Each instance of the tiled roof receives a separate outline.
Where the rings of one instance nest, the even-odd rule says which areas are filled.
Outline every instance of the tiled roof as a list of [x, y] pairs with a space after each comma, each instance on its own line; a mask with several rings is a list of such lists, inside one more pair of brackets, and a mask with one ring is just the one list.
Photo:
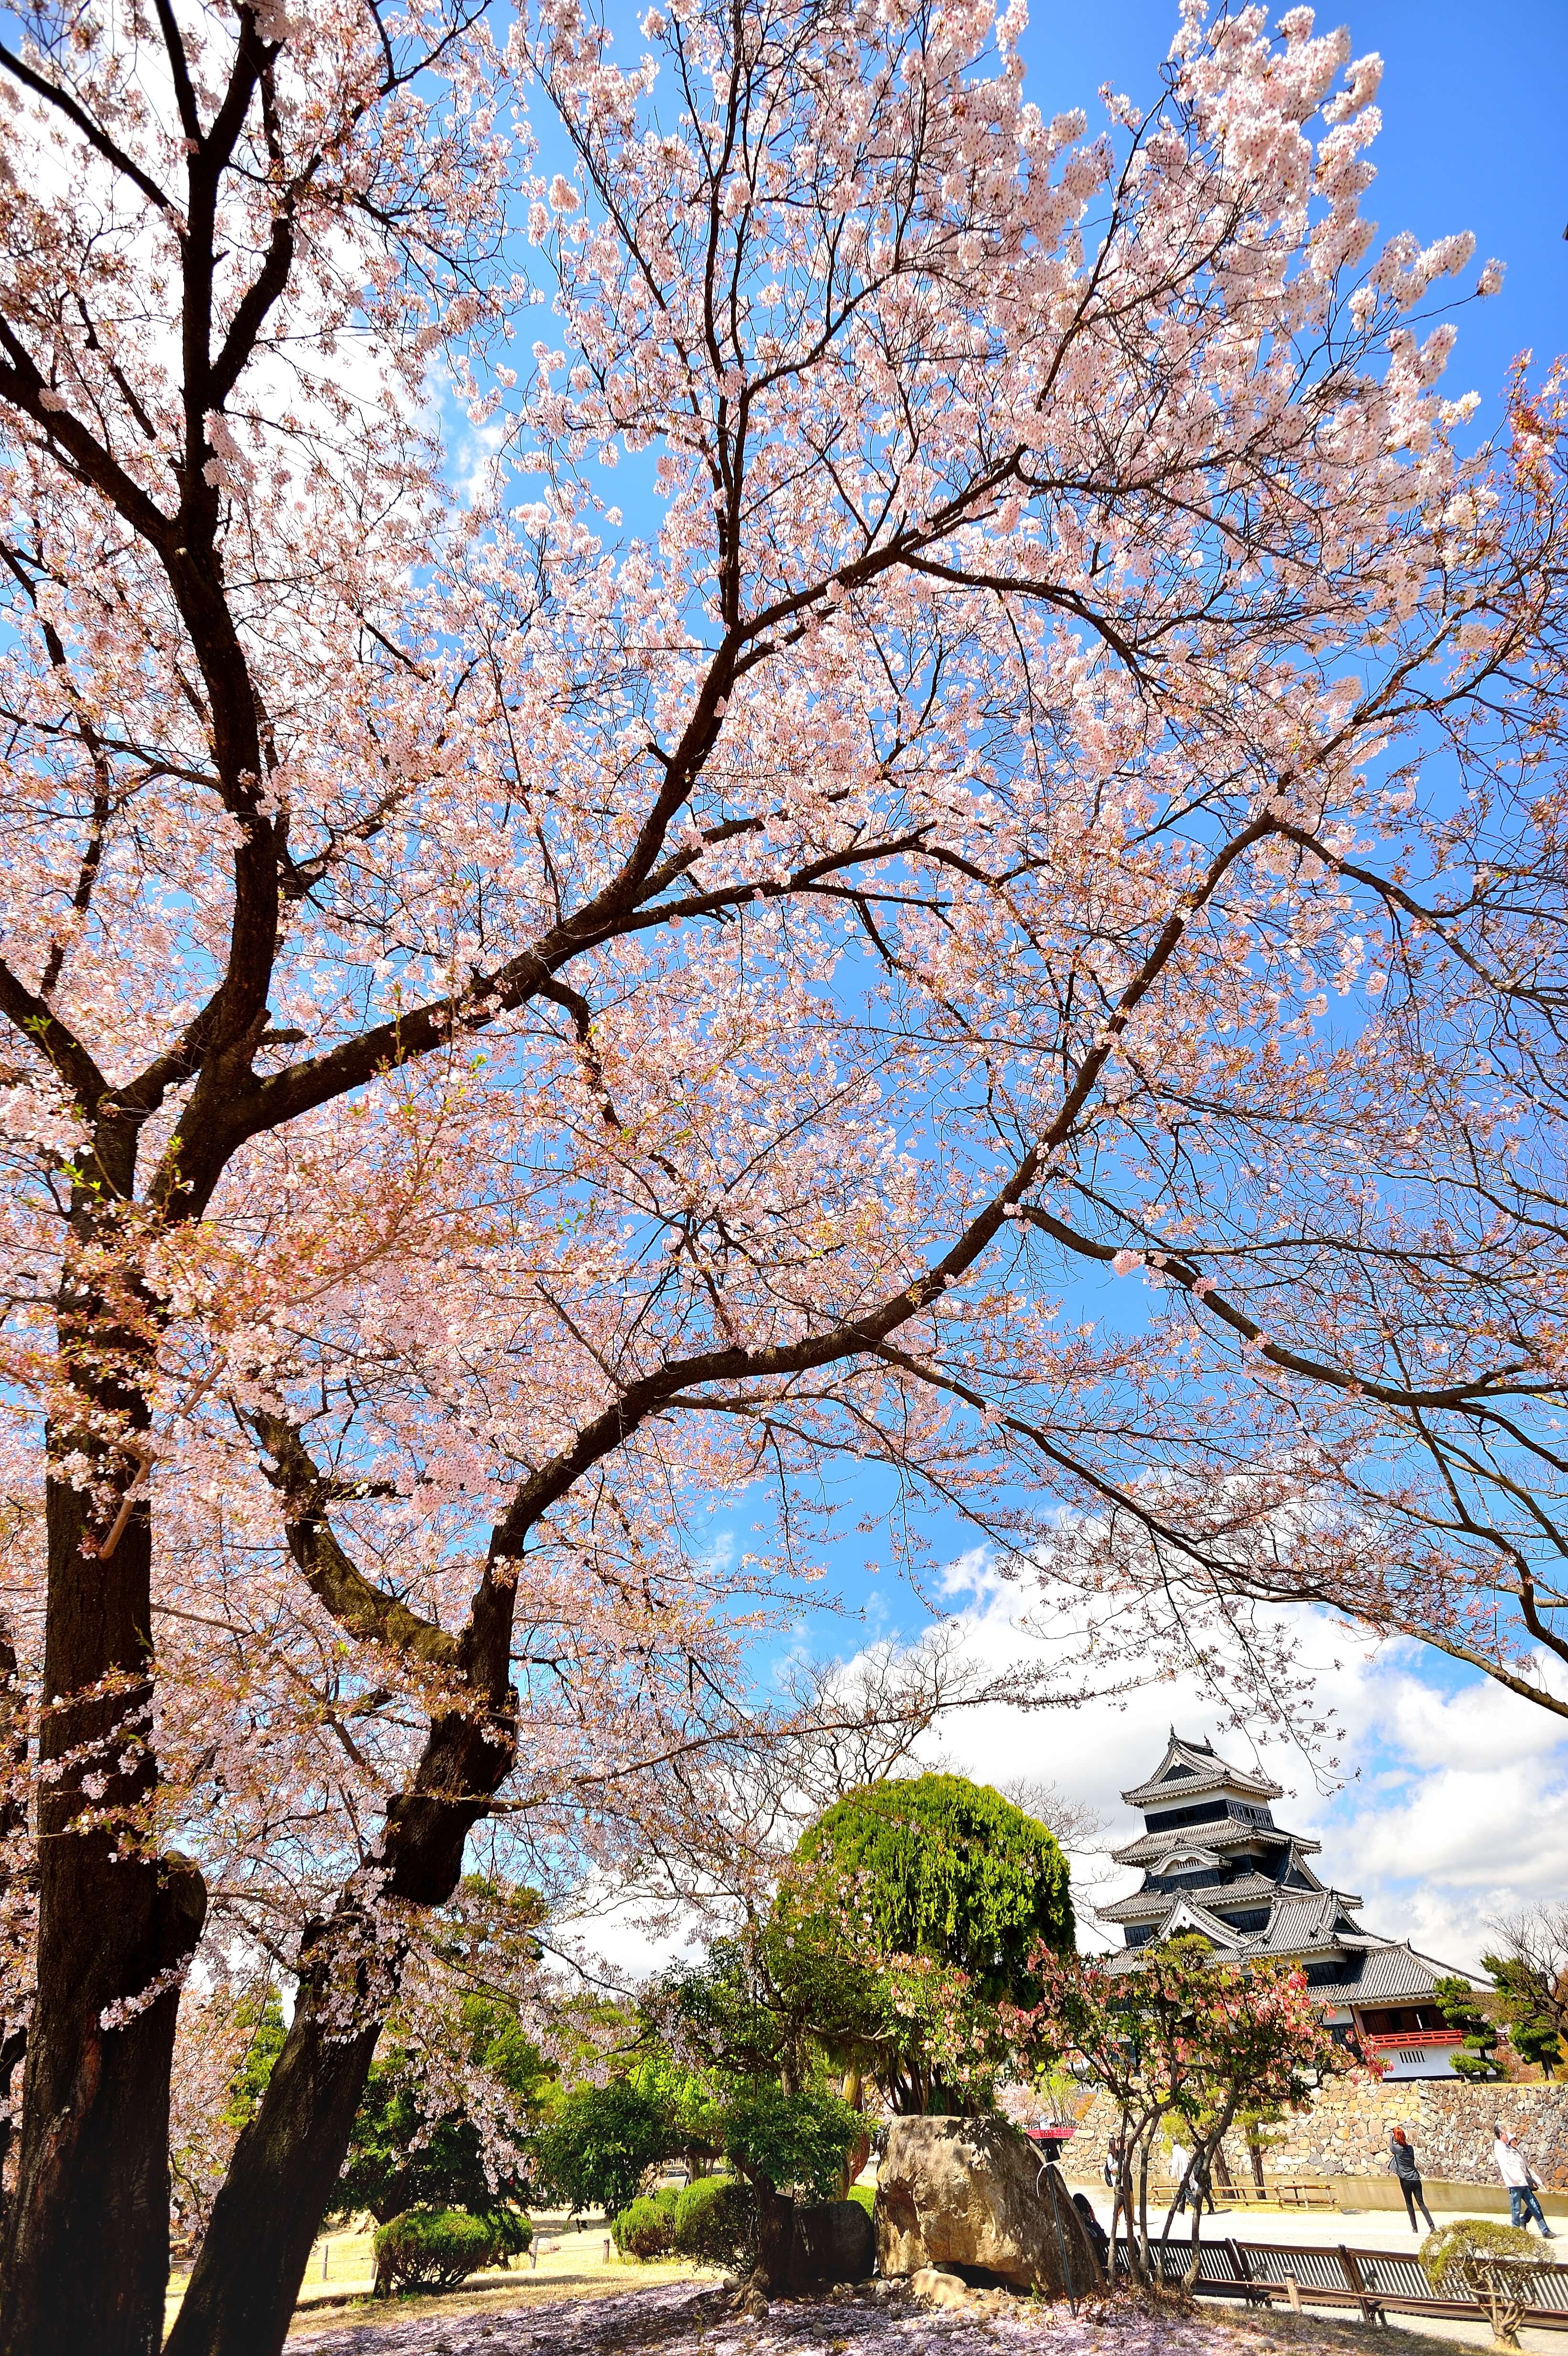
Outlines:
[[1360, 1898], [1329, 1889], [1317, 1892], [1280, 1897], [1275, 1907], [1265, 1933], [1261, 1934], [1275, 1951], [1297, 1951], [1331, 1942], [1339, 1916], [1360, 1905]]
[[[1343, 1938], [1325, 1942], [1315, 1952], [1318, 1954], [1339, 1952], [1349, 1968], [1345, 1975], [1329, 1985], [1310, 1990], [1314, 2003], [1330, 2008], [1430, 1999], [1436, 1978], [1469, 1976], [1419, 1954], [1404, 1944], [1373, 1941], [1363, 1945]], [[1237, 1944], [1216, 1939], [1217, 1960], [1241, 1963], [1285, 1958], [1291, 1951], [1269, 1947], [1262, 1938]], [[1109, 1968], [1118, 1971], [1136, 1968], [1143, 1951], [1142, 1946], [1119, 1949], [1104, 1959]]]
[[1265, 1874], [1245, 1874], [1225, 1883], [1157, 1890], [1147, 1887], [1096, 1909], [1097, 1920], [1122, 1922], [1147, 1920], [1168, 1909], [1179, 1897], [1187, 1896], [1212, 1910], [1228, 1911], [1236, 1907], [1272, 1904], [1280, 1894], [1277, 1883]]
[[1373, 1941], [1362, 1954], [1360, 1969], [1350, 1991], [1352, 2001], [1370, 2004], [1430, 1997], [1435, 1979], [1446, 1976], [1470, 1977], [1456, 1968], [1420, 1954], [1406, 1943]]
[[1175, 1848], [1185, 1847], [1211, 1851], [1256, 1843], [1277, 1847], [1291, 1842], [1299, 1853], [1317, 1853], [1321, 1844], [1309, 1837], [1289, 1834], [1271, 1826], [1247, 1825], [1236, 1819], [1221, 1819], [1195, 1826], [1147, 1832], [1112, 1854], [1117, 1863], [1150, 1866]]
[[1269, 1800], [1282, 1795], [1281, 1789], [1258, 1771], [1239, 1769], [1220, 1759], [1209, 1744], [1181, 1740], [1172, 1728], [1166, 1754], [1152, 1778], [1121, 1795], [1127, 1805], [1140, 1809], [1229, 1788], [1250, 1797]]
[[[1356, 1919], [1361, 1898], [1321, 1885], [1302, 1867], [1311, 1888], [1283, 1886], [1264, 1871], [1244, 1871], [1232, 1881], [1174, 1882], [1168, 1889], [1152, 1889], [1149, 1877], [1161, 1875], [1164, 1860], [1187, 1855], [1217, 1868], [1224, 1855], [1251, 1847], [1289, 1847], [1294, 1860], [1321, 1848], [1318, 1841], [1228, 1815], [1199, 1825], [1149, 1830], [1113, 1853], [1117, 1862], [1147, 1869], [1142, 1888], [1095, 1911], [1102, 1922], [1153, 1927], [1149, 1944], [1191, 1929], [1211, 1939], [1221, 1960], [1337, 1958], [1340, 1976], [1313, 1993], [1327, 2007], [1430, 1999], [1435, 1981], [1452, 1971], [1408, 1945], [1366, 1932]], [[1172, 1729], [1166, 1754], [1153, 1778], [1122, 1795], [1128, 1804], [1152, 1812], [1227, 1791], [1249, 1802], [1281, 1797], [1280, 1788], [1255, 1772], [1232, 1769], [1207, 1743], [1184, 1740]], [[1224, 1917], [1240, 1910], [1254, 1911], [1266, 1901], [1270, 1912], [1264, 1929], [1243, 1933]], [[1105, 1959], [1115, 1971], [1136, 1967], [1146, 1942]]]
[[[1211, 1940], [1224, 1960], [1232, 1960], [1243, 1953], [1249, 1944], [1245, 1935], [1210, 1912], [1194, 1897], [1173, 1898], [1167, 1916], [1151, 1945], [1164, 1939], [1196, 1933]], [[1125, 1949], [1106, 1959], [1112, 1968], [1122, 1968], [1136, 1961], [1142, 1951], [1142, 1946]]]
[[[1178, 1912], [1202, 1917], [1206, 1934], [1210, 1922], [1215, 1925], [1228, 1952], [1245, 1956], [1288, 1956], [1360, 1948], [1372, 1943], [1348, 1917], [1360, 1900], [1333, 1889], [1281, 1899], [1276, 1891], [1266, 1927], [1254, 1932], [1241, 1932], [1223, 1919], [1216, 1902], [1221, 1893], [1207, 1889], [1200, 1891], [1150, 1893], [1160, 1900], [1161, 1936], [1172, 1935], [1168, 1926]], [[1107, 1908], [1100, 1910], [1102, 1919], [1125, 1919]]]

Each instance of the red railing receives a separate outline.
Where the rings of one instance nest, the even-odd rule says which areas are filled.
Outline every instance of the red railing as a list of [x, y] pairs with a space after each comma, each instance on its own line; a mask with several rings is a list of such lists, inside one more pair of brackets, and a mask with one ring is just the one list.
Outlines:
[[1464, 2042], [1463, 2033], [1457, 2029], [1443, 2029], [1373, 2034], [1363, 2032], [1360, 2040], [1363, 2047], [1374, 2052], [1386, 2049], [1458, 2046]]

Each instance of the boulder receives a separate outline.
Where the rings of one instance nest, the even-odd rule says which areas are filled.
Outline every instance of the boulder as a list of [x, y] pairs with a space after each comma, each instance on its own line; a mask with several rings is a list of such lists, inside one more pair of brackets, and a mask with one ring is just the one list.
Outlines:
[[1000, 2117], [915, 2116], [896, 2118], [889, 2128], [875, 2202], [875, 2242], [881, 2274], [910, 2276], [923, 2268], [953, 2269], [973, 2286], [1003, 2285], [1055, 2295], [1088, 2293], [1103, 2282], [1100, 2266], [1059, 2173], [1054, 2171], [1055, 2199], [1039, 2157], [1021, 2135]]
[[1007, 2289], [982, 2290], [971, 2287], [955, 2270], [929, 2266], [919, 2269], [907, 2279], [908, 2291], [924, 2306], [986, 2318], [1008, 2312], [1020, 2294]]
[[796, 2208], [795, 2236], [791, 2275], [803, 2285], [848, 2284], [869, 2278], [874, 2267], [876, 2244], [871, 2217], [861, 2203], [850, 2199]]

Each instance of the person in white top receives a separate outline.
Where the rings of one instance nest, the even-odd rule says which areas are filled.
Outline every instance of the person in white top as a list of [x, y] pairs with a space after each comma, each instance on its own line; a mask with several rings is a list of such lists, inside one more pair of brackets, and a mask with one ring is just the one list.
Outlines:
[[1493, 2155], [1501, 2180], [1509, 2191], [1511, 2225], [1522, 2229], [1530, 2218], [1533, 2217], [1543, 2238], [1556, 2238], [1547, 2224], [1537, 2196], [1538, 2179], [1501, 2122], [1496, 2122]]
[[1185, 2212], [1187, 2202], [1187, 2192], [1183, 2179], [1192, 2156], [1180, 2141], [1173, 2138], [1171, 2147], [1171, 2176], [1173, 2183], [1179, 2188], [1175, 2212], [1179, 2215]]

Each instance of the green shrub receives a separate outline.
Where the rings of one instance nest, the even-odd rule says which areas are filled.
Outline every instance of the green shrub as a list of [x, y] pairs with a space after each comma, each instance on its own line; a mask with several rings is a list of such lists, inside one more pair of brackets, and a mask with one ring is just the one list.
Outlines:
[[1524, 2230], [1482, 2219], [1461, 2219], [1428, 2235], [1418, 2253], [1421, 2264], [1435, 2292], [1451, 2297], [1480, 2297], [1482, 2280], [1488, 2270], [1514, 2265], [1539, 2266], [1541, 2262], [1541, 2245]]
[[497, 2220], [478, 2217], [457, 2208], [437, 2211], [411, 2209], [379, 2229], [374, 2240], [377, 2289], [382, 2293], [403, 2288], [451, 2288], [500, 2255], [506, 2236]]
[[848, 2197], [862, 2205], [869, 2214], [874, 2214], [875, 2187], [870, 2185], [852, 2184], [849, 2189]]
[[1482, 2010], [1467, 1978], [1450, 1976], [1436, 1979], [1433, 1992], [1448, 2025], [1463, 2032], [1463, 2048], [1450, 2053], [1450, 2066], [1455, 2074], [1474, 2083], [1498, 2079], [1502, 2074], [1495, 2055], [1501, 2030], [1487, 2011]]
[[643, 2262], [672, 2254], [674, 2247], [676, 2205], [681, 2196], [678, 2187], [654, 2195], [636, 2199], [616, 2215], [612, 2225], [612, 2237], [619, 2253]]
[[752, 2177], [818, 2203], [834, 2198], [840, 2181], [845, 2159], [863, 2133], [863, 2118], [836, 2093], [808, 2087], [788, 2095], [777, 2085], [762, 2083], [734, 2096], [725, 2113], [726, 2147], [731, 2158]]
[[1541, 2264], [1541, 2248], [1524, 2231], [1486, 2220], [1464, 2219], [1429, 2234], [1419, 2253], [1421, 2264], [1435, 2291], [1448, 2297], [1457, 2296], [1477, 2299], [1490, 2321], [1493, 2348], [1519, 2350], [1519, 2326], [1527, 2314], [1525, 2293]]
[[750, 2187], [731, 2177], [712, 2177], [696, 2180], [681, 2192], [675, 2206], [673, 2244], [676, 2254], [696, 2262], [724, 2266], [739, 2266], [753, 2254], [756, 2238], [756, 2205]]
[[1030, 1962], [1037, 1941], [1061, 1954], [1073, 1952], [1075, 1929], [1067, 1862], [1048, 1828], [990, 1788], [958, 1776], [933, 1772], [912, 1778], [886, 1780], [850, 1793], [826, 1811], [803, 1837], [795, 1852], [804, 1861], [830, 1861], [863, 1892], [885, 1952], [933, 1955], [970, 1974], [985, 2000], [1032, 2001], [1035, 1982]]
[[539, 2135], [536, 2148], [543, 2182], [578, 2211], [598, 2207], [612, 2215], [635, 2201], [645, 2171], [677, 2147], [678, 2129], [668, 2096], [621, 2079], [602, 2087], [578, 2087], [566, 2096], [557, 2115]]
[[505, 2259], [526, 2254], [531, 2245], [534, 2233], [531, 2220], [515, 2209], [502, 2206], [485, 2220], [495, 2228], [498, 2255]]

